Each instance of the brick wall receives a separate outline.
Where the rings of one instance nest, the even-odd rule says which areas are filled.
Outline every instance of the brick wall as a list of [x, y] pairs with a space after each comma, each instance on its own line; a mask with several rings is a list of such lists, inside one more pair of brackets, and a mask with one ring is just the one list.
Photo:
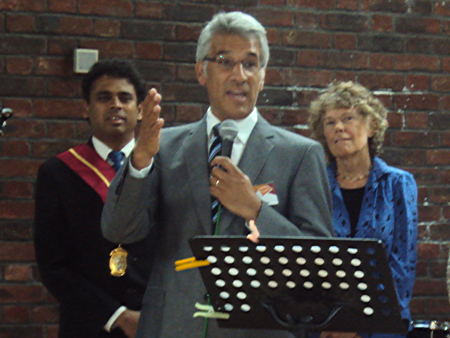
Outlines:
[[415, 319], [450, 319], [450, 307], [446, 296], [445, 267], [450, 238], [450, 0], [218, 0], [164, 1], [142, 0], [0, 0], [0, 97], [4, 104], [14, 109], [14, 118], [9, 121], [5, 136], [0, 138], [0, 337], [55, 337], [58, 311], [54, 301], [39, 282], [35, 264], [32, 240], [33, 195], [36, 170], [42, 161], [73, 144], [85, 140], [88, 135], [88, 127], [80, 117], [84, 104], [80, 97], [80, 76], [72, 73], [73, 48], [99, 48], [101, 58], [118, 57], [134, 59], [148, 82], [148, 86], [158, 86], [164, 95], [163, 115], [168, 124], [183, 123], [199, 119], [206, 108], [207, 96], [196, 82], [193, 67], [196, 39], [203, 23], [220, 9], [240, 9], [256, 16], [268, 29], [272, 55], [267, 74], [266, 88], [260, 96], [259, 107], [269, 122], [309, 135], [305, 125], [308, 103], [332, 80], [356, 80], [375, 91], [389, 109], [390, 129], [386, 136], [384, 158], [390, 163], [413, 172], [419, 185], [420, 235], [418, 271], [412, 308]]

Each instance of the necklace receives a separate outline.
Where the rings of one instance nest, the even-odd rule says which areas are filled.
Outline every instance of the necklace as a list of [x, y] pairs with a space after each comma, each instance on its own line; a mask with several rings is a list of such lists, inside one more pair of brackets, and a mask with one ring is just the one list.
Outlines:
[[338, 177], [342, 180], [348, 181], [350, 182], [354, 182], [362, 180], [368, 177], [369, 176], [369, 172], [367, 172], [367, 173], [359, 175], [353, 176], [343, 175], [338, 173], [337, 176]]

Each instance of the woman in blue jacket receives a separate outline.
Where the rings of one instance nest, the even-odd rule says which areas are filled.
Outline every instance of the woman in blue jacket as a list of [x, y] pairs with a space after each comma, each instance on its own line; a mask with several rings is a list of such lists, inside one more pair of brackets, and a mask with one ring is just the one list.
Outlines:
[[[409, 306], [412, 295], [415, 276], [417, 224], [418, 219], [417, 208], [417, 189], [415, 181], [411, 174], [403, 170], [389, 166], [378, 156], [381, 150], [385, 131], [388, 125], [386, 108], [369, 90], [359, 84], [350, 81], [331, 84], [310, 106], [310, 126], [313, 136], [321, 142], [325, 149], [328, 157], [328, 173], [333, 201], [333, 226], [338, 237], [376, 238], [384, 242], [401, 309], [402, 319], [409, 322], [411, 318]], [[345, 337], [349, 338], [364, 334], [329, 332], [322, 333], [322, 337]], [[387, 336], [391, 337], [400, 335], [372, 334], [367, 336], [378, 337]]]

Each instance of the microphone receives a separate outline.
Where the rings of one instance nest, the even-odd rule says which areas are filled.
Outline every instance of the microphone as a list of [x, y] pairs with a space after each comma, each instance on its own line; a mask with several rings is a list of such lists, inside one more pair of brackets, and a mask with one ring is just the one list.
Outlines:
[[220, 124], [219, 135], [221, 136], [222, 140], [222, 149], [221, 154], [222, 156], [231, 157], [231, 154], [234, 140], [236, 137], [238, 133], [238, 128], [237, 124], [234, 120], [228, 119], [229, 120], [225, 120]]

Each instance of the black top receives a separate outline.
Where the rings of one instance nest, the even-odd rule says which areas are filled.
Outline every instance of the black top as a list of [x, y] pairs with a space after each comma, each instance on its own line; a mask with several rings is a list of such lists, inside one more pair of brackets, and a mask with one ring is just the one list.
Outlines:
[[351, 231], [350, 236], [354, 238], [356, 231], [356, 226], [358, 222], [365, 187], [354, 189], [345, 189], [341, 188], [341, 190], [345, 205], [349, 214], [351, 226]]

